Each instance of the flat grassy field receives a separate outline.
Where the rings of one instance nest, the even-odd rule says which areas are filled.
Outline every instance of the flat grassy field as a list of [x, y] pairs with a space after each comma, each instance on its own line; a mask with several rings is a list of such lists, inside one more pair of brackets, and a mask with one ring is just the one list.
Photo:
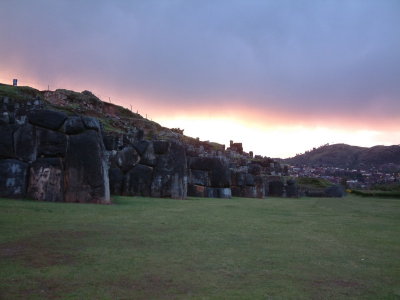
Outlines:
[[0, 199], [0, 299], [11, 299], [400, 299], [400, 200], [349, 196], [341, 199], [315, 198], [288, 199], [282, 198], [254, 199], [191, 199], [185, 200], [115, 197], [113, 206], [82, 204], [52, 203]]

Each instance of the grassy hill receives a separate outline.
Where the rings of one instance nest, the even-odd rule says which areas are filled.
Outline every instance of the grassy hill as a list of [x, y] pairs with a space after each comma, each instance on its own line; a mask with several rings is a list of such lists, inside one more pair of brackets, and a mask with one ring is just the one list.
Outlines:
[[378, 168], [391, 168], [400, 170], [400, 145], [384, 146], [375, 146], [370, 148], [347, 145], [348, 144], [336, 144], [332, 145], [325, 145], [320, 147], [288, 159], [282, 160], [286, 163], [296, 165], [317, 166], [336, 167], [357, 169], [360, 168], [368, 169], [373, 167]]
[[111, 206], [84, 205], [0, 199], [0, 299], [7, 299], [390, 299], [398, 299], [400, 295], [400, 203], [399, 199], [349, 197], [338, 199], [327, 198], [209, 199], [181, 200], [117, 197]]
[[[135, 108], [132, 111], [121, 106], [106, 102], [100, 99], [90, 91], [77, 92], [64, 89], [58, 89], [54, 91], [42, 91], [26, 86], [13, 86], [0, 83], [0, 98], [7, 97], [16, 101], [24, 103], [36, 99], [40, 99], [46, 108], [64, 112], [70, 115], [83, 115], [95, 117], [101, 121], [104, 130], [108, 133], [127, 133], [131, 131], [133, 127], [143, 130], [145, 139], [152, 139], [167, 140], [171, 139], [180, 140], [190, 144], [199, 142], [194, 138], [187, 136], [176, 130], [167, 128], [134, 112]], [[224, 146], [218, 143], [206, 142], [201, 142], [208, 145], [212, 148], [220, 149]]]

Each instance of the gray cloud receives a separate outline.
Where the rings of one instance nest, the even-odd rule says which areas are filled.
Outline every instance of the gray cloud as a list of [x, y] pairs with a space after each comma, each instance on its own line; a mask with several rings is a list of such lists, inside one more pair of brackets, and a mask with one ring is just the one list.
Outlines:
[[[168, 105], [194, 105], [200, 101], [215, 103], [219, 98], [221, 103], [245, 101], [249, 105], [266, 109], [303, 113], [328, 114], [359, 110], [372, 116], [397, 118], [400, 113], [400, 2], [396, 0], [306, 1], [247, 1], [243, 0], [197, 1], [174, 0], [118, 1], [89, 1], [59, 0], [15, 1], [3, 0], [0, 13], [1, 38], [0, 57], [0, 69], [12, 66], [25, 70], [45, 83], [55, 83], [65, 78], [82, 81], [88, 80], [96, 84], [141, 94], [145, 97], [168, 101]], [[382, 103], [384, 108], [377, 110], [376, 103]]]

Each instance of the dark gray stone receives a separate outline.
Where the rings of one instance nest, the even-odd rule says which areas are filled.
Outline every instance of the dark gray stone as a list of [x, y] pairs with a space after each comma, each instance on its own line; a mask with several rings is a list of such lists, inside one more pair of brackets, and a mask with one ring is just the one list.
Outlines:
[[[144, 152], [142, 152], [140, 159], [140, 163], [146, 165], [154, 167], [157, 163], [157, 158], [154, 152], [154, 150], [153, 143], [148, 143], [148, 144], [145, 148]], [[140, 143], [143, 144], [145, 143]]]
[[75, 116], [71, 116], [73, 117], [69, 117], [64, 123], [63, 128], [63, 132], [65, 132], [67, 134], [77, 134], [83, 132], [85, 129], [85, 127], [81, 117]]
[[340, 185], [334, 185], [325, 189], [324, 194], [325, 192], [326, 197], [344, 197], [345, 195], [345, 189]]
[[38, 126], [54, 130], [58, 130], [67, 118], [67, 115], [64, 113], [55, 111], [47, 110], [32, 110], [28, 115], [28, 119], [30, 123]]
[[124, 179], [124, 175], [120, 168], [110, 168], [109, 172], [110, 192], [111, 194], [116, 195], [121, 195], [123, 190]]
[[209, 171], [210, 181], [212, 187], [217, 187], [221, 188], [230, 187], [231, 183], [231, 174], [228, 161], [222, 157], [195, 157], [190, 159], [189, 165], [190, 169], [194, 170], [198, 170]]
[[181, 145], [175, 142], [171, 142], [170, 149], [168, 153], [169, 154], [159, 155], [157, 159], [157, 163], [154, 169], [153, 180], [151, 188], [151, 195], [154, 197], [170, 197], [180, 199], [187, 197], [187, 164], [185, 148]]
[[190, 170], [189, 173], [189, 183], [195, 185], [210, 186], [210, 180], [208, 171], [196, 170]]
[[255, 186], [255, 180], [253, 175], [251, 174], [245, 174], [245, 185], [248, 186]]
[[0, 128], [0, 157], [3, 158], [13, 158], [15, 157], [14, 146], [14, 142], [13, 135], [15, 128], [15, 126], [11, 125], [1, 125]]
[[91, 130], [100, 131], [101, 129], [101, 127], [100, 123], [96, 118], [92, 117], [83, 116], [82, 119], [84, 125], [87, 129]]
[[299, 191], [295, 181], [293, 180], [289, 180], [287, 181], [286, 190], [286, 196], [289, 197], [299, 197]]
[[40, 158], [31, 164], [29, 175], [28, 196], [36, 200], [55, 202], [64, 202], [64, 181], [63, 166], [62, 162], [60, 158]]
[[10, 117], [8, 112], [5, 112], [1, 113], [0, 111], [0, 126], [9, 124], [10, 122]]
[[188, 184], [188, 196], [193, 197], [205, 197], [205, 191], [206, 187], [200, 185]]
[[[37, 155], [38, 157], [42, 156], [47, 157], [64, 157], [67, 150], [67, 137], [65, 134], [55, 131], [45, 129], [41, 128], [36, 128], [36, 132], [38, 144]], [[82, 150], [80, 150], [80, 148], [78, 152]]]
[[15, 149], [17, 158], [26, 162], [32, 162], [36, 160], [37, 154], [37, 145], [36, 128], [30, 124], [24, 124], [18, 128], [14, 134]]
[[270, 182], [269, 183], [269, 194], [270, 196], [281, 197], [284, 195], [284, 185], [282, 181], [280, 180], [274, 180]]
[[152, 176], [153, 172], [153, 168], [145, 165], [138, 164], [132, 168], [125, 176], [123, 190], [123, 195], [134, 196], [150, 196], [151, 194]]
[[13, 159], [5, 159], [0, 161], [0, 197], [21, 198], [26, 197], [27, 181], [28, 168], [29, 164]]
[[242, 188], [237, 186], [232, 186], [231, 188], [231, 192], [233, 197], [241, 197], [243, 196], [242, 192]]
[[257, 198], [257, 190], [255, 186], [245, 186], [243, 190], [243, 197], [250, 198]]
[[70, 136], [65, 160], [65, 202], [72, 202], [95, 203], [101, 203], [106, 204], [110, 203], [109, 183], [107, 165], [104, 155], [104, 147], [100, 135], [94, 131], [90, 130], [80, 134]]
[[136, 150], [132, 147], [128, 146], [117, 153], [116, 158], [116, 162], [118, 167], [124, 172], [126, 172], [133, 168], [138, 163], [140, 159], [139, 155]]
[[170, 142], [166, 141], [153, 141], [153, 145], [155, 154], [165, 154], [169, 152], [170, 144]]
[[251, 164], [250, 164], [248, 168], [248, 172], [253, 175], [260, 175], [262, 172], [262, 166], [258, 164], [253, 163]]
[[221, 198], [232, 198], [232, 193], [231, 188], [218, 188], [218, 197]]
[[148, 146], [149, 146], [150, 142], [146, 141], [142, 140], [144, 141], [138, 141], [133, 144], [133, 146], [138, 152], [141, 156], [144, 155], [145, 151], [146, 151]]
[[210, 198], [217, 198], [219, 197], [218, 188], [206, 187], [205, 190], [205, 197]]
[[232, 180], [231, 184], [234, 186], [244, 187], [246, 184], [246, 173], [242, 172], [232, 172], [232, 177], [231, 175]]

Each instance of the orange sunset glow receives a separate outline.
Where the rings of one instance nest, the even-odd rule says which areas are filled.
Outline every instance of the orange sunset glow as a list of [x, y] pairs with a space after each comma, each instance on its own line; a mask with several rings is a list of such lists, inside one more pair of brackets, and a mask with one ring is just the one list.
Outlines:
[[[400, 144], [400, 109], [399, 70], [400, 36], [394, 32], [400, 20], [389, 2], [381, 6], [368, 3], [357, 8], [344, 5], [337, 12], [321, 5], [306, 5], [298, 10], [277, 4], [273, 11], [268, 5], [260, 5], [258, 10], [244, 4], [220, 12], [216, 4], [211, 5], [218, 13], [210, 15], [205, 8], [188, 6], [184, 8], [172, 5], [157, 9], [150, 5], [128, 5], [124, 10], [120, 5], [102, 4], [93, 8], [93, 15], [90, 23], [71, 6], [63, 5], [65, 12], [75, 18], [75, 24], [66, 19], [52, 20], [39, 7], [26, 5], [18, 10], [9, 6], [10, 19], [2, 41], [7, 40], [0, 51], [0, 82], [11, 83], [13, 78], [18, 78], [20, 85], [28, 85], [42, 90], [64, 88], [78, 91], [90, 90], [100, 98], [133, 110], [167, 127], [180, 127], [187, 135], [228, 145], [230, 140], [243, 143], [244, 149], [265, 156], [286, 158], [327, 143], [345, 143], [361, 146]], [[30, 9], [39, 15], [34, 25], [22, 16]], [[376, 18], [373, 24], [369, 21], [370, 11], [374, 11]], [[48, 7], [49, 11], [56, 11], [61, 8], [55, 4]], [[104, 24], [103, 19], [114, 20], [112, 24]]]

